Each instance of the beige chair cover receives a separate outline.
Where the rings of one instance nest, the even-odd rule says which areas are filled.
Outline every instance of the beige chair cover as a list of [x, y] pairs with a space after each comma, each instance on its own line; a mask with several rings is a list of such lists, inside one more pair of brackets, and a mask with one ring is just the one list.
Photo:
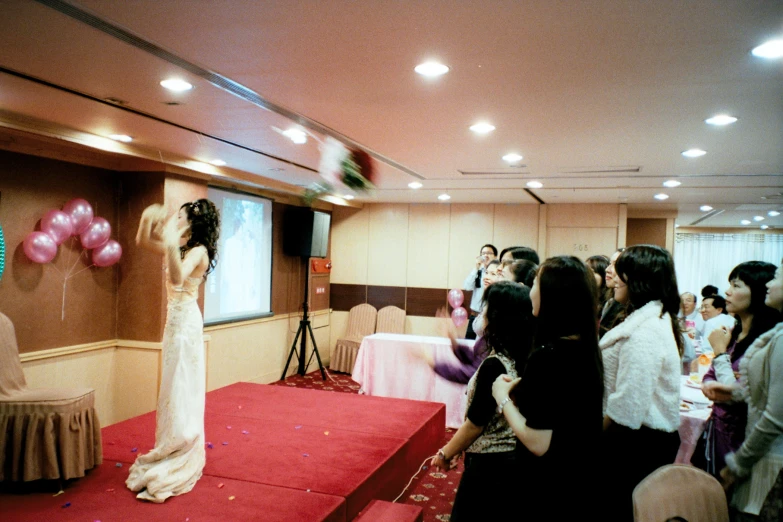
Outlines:
[[352, 373], [360, 345], [363, 338], [374, 333], [376, 324], [377, 310], [371, 304], [362, 304], [352, 307], [349, 313], [347, 332], [344, 338], [338, 339], [330, 360], [330, 369], [341, 372], [348, 373]]
[[94, 390], [85, 388], [63, 389], [28, 389], [19, 357], [14, 327], [9, 318], [0, 312], [0, 481], [28, 481], [40, 479], [68, 479], [84, 476], [85, 471], [102, 463], [102, 452], [100, 425], [94, 407]]
[[721, 484], [708, 473], [689, 465], [671, 464], [662, 467], [653, 472], [637, 485], [633, 493], [634, 518], [635, 522], [662, 522], [672, 517], [679, 516], [690, 522], [728, 522], [729, 518], [727, 500]]
[[389, 333], [404, 334], [406, 311], [395, 306], [387, 306], [378, 311], [377, 322], [375, 329], [375, 333]]

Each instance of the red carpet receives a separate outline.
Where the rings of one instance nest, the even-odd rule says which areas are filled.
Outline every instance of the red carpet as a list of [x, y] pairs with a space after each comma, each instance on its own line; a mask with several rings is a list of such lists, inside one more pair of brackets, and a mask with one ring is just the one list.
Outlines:
[[445, 409], [441, 404], [398, 400], [284, 387], [239, 383], [207, 394], [205, 429], [208, 445], [205, 475], [190, 494], [168, 500], [161, 506], [138, 501], [124, 486], [128, 464], [154, 444], [154, 412], [103, 429], [104, 464], [84, 478], [70, 483], [64, 494], [54, 498], [50, 494], [0, 495], [0, 512], [10, 520], [41, 520], [52, 516], [59, 520], [217, 520], [349, 521], [373, 499], [392, 500], [398, 495], [425, 457], [434, 453], [444, 439]]

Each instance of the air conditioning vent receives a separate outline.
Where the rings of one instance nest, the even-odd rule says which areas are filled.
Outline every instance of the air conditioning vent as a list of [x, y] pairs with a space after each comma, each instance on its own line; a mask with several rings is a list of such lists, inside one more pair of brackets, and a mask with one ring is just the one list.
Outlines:
[[641, 172], [642, 168], [641, 166], [593, 166], [591, 167], [568, 167], [560, 168], [556, 171], [561, 174], [605, 174], [628, 173], [637, 173]]
[[468, 177], [482, 177], [486, 178], [493, 177], [499, 177], [510, 178], [515, 176], [519, 177], [531, 174], [526, 165], [521, 165], [517, 167], [494, 169], [476, 169], [466, 170], [458, 169], [458, 172], [462, 175]]

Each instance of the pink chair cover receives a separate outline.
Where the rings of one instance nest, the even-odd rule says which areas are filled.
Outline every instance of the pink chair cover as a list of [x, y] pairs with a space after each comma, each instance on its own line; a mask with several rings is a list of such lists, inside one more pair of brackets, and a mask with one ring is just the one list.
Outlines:
[[84, 476], [85, 471], [102, 463], [102, 451], [100, 425], [94, 406], [94, 390], [85, 388], [63, 389], [28, 389], [20, 362], [14, 328], [9, 318], [0, 312], [0, 481], [28, 481], [40, 479], [67, 479]]
[[375, 330], [377, 311], [372, 305], [366, 304], [355, 305], [350, 311], [347, 330], [345, 337], [337, 340], [334, 351], [331, 356], [329, 368], [333, 370], [346, 373], [352, 372], [361, 341], [365, 336], [373, 334]]
[[700, 469], [688, 465], [672, 464], [661, 467], [653, 472], [637, 485], [633, 493], [634, 517], [635, 522], [662, 522], [672, 517], [679, 516], [691, 522], [729, 522], [727, 499], [722, 487], [716, 479]]

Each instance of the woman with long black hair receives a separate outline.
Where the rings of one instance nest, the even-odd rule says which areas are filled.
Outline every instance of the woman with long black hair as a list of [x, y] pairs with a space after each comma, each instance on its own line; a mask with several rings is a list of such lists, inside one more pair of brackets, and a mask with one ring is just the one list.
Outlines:
[[432, 466], [443, 469], [449, 469], [453, 460], [465, 450], [465, 469], [456, 494], [450, 521], [455, 522], [482, 520], [499, 520], [508, 513], [509, 496], [516, 491], [504, 478], [513, 468], [515, 437], [502, 415], [498, 414], [492, 394], [493, 381], [501, 374], [516, 376], [524, 367], [531, 345], [532, 319], [529, 289], [519, 283], [500, 281], [489, 286], [485, 292], [485, 322], [484, 337], [489, 353], [468, 384], [468, 403], [465, 421], [452, 438], [431, 461]]
[[519, 503], [520, 520], [587, 520], [595, 511], [597, 482], [586, 476], [598, 467], [597, 456], [602, 430], [603, 367], [597, 341], [595, 282], [592, 271], [578, 258], [570, 256], [548, 258], [540, 267], [531, 292], [531, 300], [536, 326], [533, 350], [519, 379], [508, 375], [500, 376], [494, 383], [492, 392], [497, 405], [516, 436], [516, 491], [524, 495], [524, 501]]
[[633, 519], [631, 495], [635, 486], [650, 473], [662, 465], [673, 463], [679, 447], [679, 411], [682, 338], [677, 319], [680, 300], [672, 257], [666, 249], [653, 245], [636, 245], [628, 248], [619, 255], [614, 267], [614, 299], [625, 306], [627, 315], [624, 321], [606, 333], [600, 341], [605, 373], [604, 422], [604, 436], [601, 467], [605, 474], [603, 482], [603, 510], [607, 520], [620, 521]]

